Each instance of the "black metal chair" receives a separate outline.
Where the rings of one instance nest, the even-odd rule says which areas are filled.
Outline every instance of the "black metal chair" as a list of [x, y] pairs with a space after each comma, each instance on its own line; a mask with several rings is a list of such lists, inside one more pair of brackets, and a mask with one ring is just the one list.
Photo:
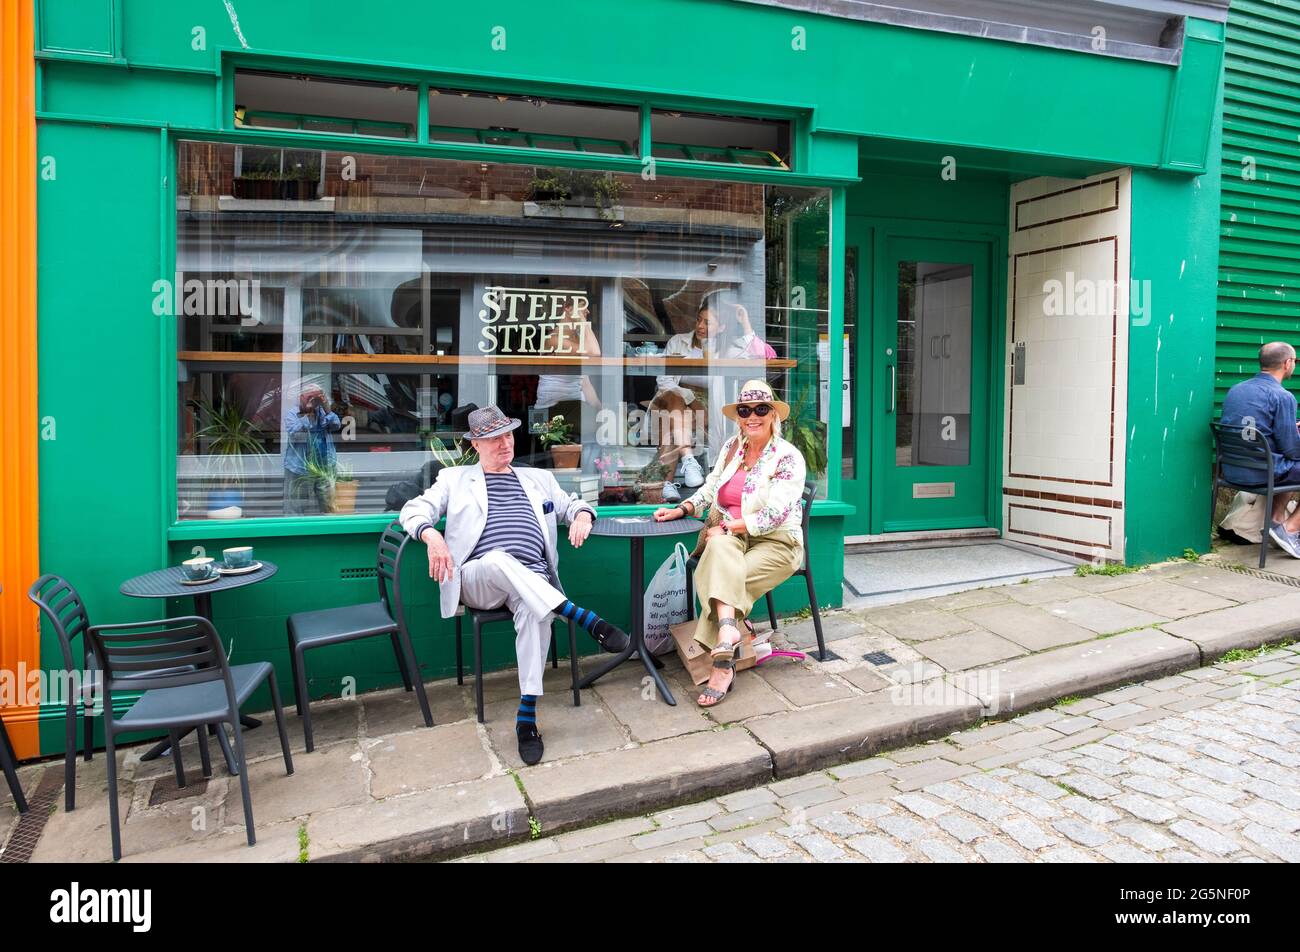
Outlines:
[[[811, 506], [817, 490], [816, 483], [806, 480], [801, 498], [801, 523], [804, 542], [804, 564], [791, 575], [804, 577], [806, 584], [810, 609], [818, 644], [818, 661], [826, 661], [826, 651], [821, 618], [812, 575], [809, 541]], [[687, 604], [688, 619], [695, 618], [695, 600], [693, 586], [693, 573], [698, 564], [698, 559], [693, 557], [687, 561]], [[765, 596], [767, 609], [772, 630], [779, 630], [772, 594], [770, 590]]]
[[[496, 623], [513, 623], [513, 614], [504, 608], [484, 610], [471, 608], [462, 604], [455, 618], [455, 632], [457, 667], [457, 684], [463, 686], [463, 643], [462, 618], [467, 614], [473, 625], [476, 714], [479, 724], [484, 722], [483, 668], [482, 659], [482, 631], [485, 625]], [[576, 644], [576, 626], [570, 618], [567, 622], [569, 637], [569, 652], [573, 701], [575, 707], [580, 706], [579, 675]], [[552, 622], [552, 635], [549, 655], [553, 670], [558, 668], [557, 642], [554, 636], [553, 625], [561, 619], [555, 618]], [[552, 584], [559, 588], [558, 583], [552, 578]]]
[[[65, 713], [65, 753], [64, 758], [65, 810], [72, 811], [75, 807], [75, 767], [78, 750], [76, 724], [79, 711], [83, 719], [84, 730], [83, 753], [87, 763], [93, 758], [93, 716], [96, 712], [96, 681], [98, 666], [84, 635], [90, 624], [84, 601], [74, 587], [64, 578], [55, 574], [45, 574], [36, 580], [28, 590], [28, 597], [46, 618], [58, 639], [63, 662]], [[177, 735], [170, 738], [173, 757], [179, 777], [182, 771]], [[204, 777], [211, 776], [210, 761], [205, 758], [202, 765]], [[82, 638], [79, 650], [72, 644], [79, 634]]]
[[[197, 727], [201, 757], [208, 764], [206, 725], [215, 725], [220, 732], [228, 724], [233, 733], [235, 762], [240, 780], [248, 845], [255, 845], [254, 823], [239, 708], [266, 681], [269, 685], [287, 774], [294, 773], [284, 715], [273, 667], [268, 661], [230, 666], [215, 628], [208, 620], [199, 616], [184, 616], [164, 620], [92, 626], [85, 633], [104, 676], [103, 700], [112, 847], [114, 860], [121, 859], [115, 747], [119, 734], [165, 730], [171, 735], [179, 787], [186, 786], [178, 751], [180, 735]], [[114, 715], [114, 693], [143, 691], [127, 712], [120, 719]], [[160, 669], [160, 658], [171, 662]]]
[[302, 720], [307, 753], [314, 750], [314, 742], [311, 720], [305, 654], [308, 650], [365, 638], [386, 635], [390, 637], [406, 692], [415, 690], [426, 726], [433, 727], [431, 711], [405, 621], [400, 582], [402, 558], [410, 539], [397, 521], [383, 529], [378, 545], [376, 569], [380, 601], [349, 606], [296, 613], [289, 616], [286, 623], [290, 658], [295, 685], [296, 707]]
[[[1269, 530], [1274, 496], [1279, 493], [1300, 491], [1300, 484], [1275, 484], [1273, 454], [1266, 440], [1250, 427], [1210, 423], [1215, 449], [1210, 511], [1212, 519], [1219, 487], [1223, 487], [1264, 496], [1264, 524], [1261, 534], [1259, 568], [1265, 568], [1270, 535]], [[1260, 473], [1260, 481], [1254, 484], [1236, 483], [1226, 478], [1221, 470], [1225, 464]]]
[[26, 813], [29, 807], [16, 771], [16, 757], [6, 727], [0, 719], [0, 767], [3, 771], [12, 796], [19, 813]]

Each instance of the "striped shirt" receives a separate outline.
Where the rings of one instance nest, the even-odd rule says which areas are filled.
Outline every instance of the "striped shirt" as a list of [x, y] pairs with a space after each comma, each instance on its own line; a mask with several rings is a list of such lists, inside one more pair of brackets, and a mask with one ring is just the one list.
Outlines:
[[544, 539], [541, 528], [530, 501], [517, 475], [512, 470], [504, 473], [485, 473], [488, 502], [488, 512], [484, 528], [476, 546], [467, 561], [477, 559], [494, 550], [501, 550], [512, 556], [521, 564], [544, 577], [549, 576]]

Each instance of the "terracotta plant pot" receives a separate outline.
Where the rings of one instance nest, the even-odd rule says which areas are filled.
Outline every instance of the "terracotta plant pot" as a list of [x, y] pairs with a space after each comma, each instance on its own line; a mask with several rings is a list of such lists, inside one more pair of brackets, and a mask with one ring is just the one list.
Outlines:
[[579, 466], [582, 448], [581, 444], [568, 444], [564, 445], [551, 446], [551, 451], [554, 467], [558, 469], [571, 469]]
[[664, 482], [660, 481], [657, 482], [640, 483], [640, 496], [639, 501], [642, 503], [662, 503]]
[[340, 480], [335, 483], [331, 508], [334, 513], [353, 513], [355, 509], [356, 499], [359, 483], [355, 480]]

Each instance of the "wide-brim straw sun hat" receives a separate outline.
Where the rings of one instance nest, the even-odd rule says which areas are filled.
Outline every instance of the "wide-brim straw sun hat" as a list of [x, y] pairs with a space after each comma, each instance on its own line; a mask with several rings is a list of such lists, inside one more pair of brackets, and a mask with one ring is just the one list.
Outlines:
[[725, 405], [722, 409], [722, 413], [729, 418], [738, 421], [739, 417], [736, 412], [736, 407], [742, 405], [753, 405], [765, 403], [771, 405], [776, 411], [779, 420], [784, 421], [789, 417], [790, 407], [786, 402], [776, 399], [772, 388], [766, 381], [759, 379], [753, 379], [748, 381], [742, 386], [735, 402]]

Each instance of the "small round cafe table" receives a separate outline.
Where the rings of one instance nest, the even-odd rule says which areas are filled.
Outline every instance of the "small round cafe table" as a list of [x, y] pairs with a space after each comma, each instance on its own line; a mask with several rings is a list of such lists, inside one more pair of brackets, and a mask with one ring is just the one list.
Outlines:
[[658, 670], [663, 665], [646, 648], [643, 637], [644, 581], [644, 539], [651, 536], [667, 536], [697, 533], [705, 523], [690, 517], [656, 523], [651, 516], [627, 516], [623, 517], [603, 517], [595, 520], [591, 530], [591, 536], [622, 537], [630, 539], [631, 556], [630, 617], [629, 646], [600, 668], [582, 679], [580, 687], [587, 687], [635, 655], [639, 657], [667, 704], [675, 706], [676, 700]]
[[[194, 602], [194, 613], [212, 622], [212, 594], [252, 585], [270, 578], [279, 571], [275, 563], [261, 559], [261, 566], [256, 571], [237, 575], [224, 575], [211, 582], [191, 584], [184, 581], [184, 570], [179, 566], [173, 566], [136, 576], [122, 583], [119, 590], [123, 595], [140, 598], [192, 598]], [[169, 742], [162, 741], [143, 755], [142, 760], [154, 760], [169, 749]], [[218, 738], [226, 755], [228, 765], [233, 763], [224, 732], [216, 731]], [[241, 714], [241, 725], [250, 728], [260, 727], [261, 721]]]

